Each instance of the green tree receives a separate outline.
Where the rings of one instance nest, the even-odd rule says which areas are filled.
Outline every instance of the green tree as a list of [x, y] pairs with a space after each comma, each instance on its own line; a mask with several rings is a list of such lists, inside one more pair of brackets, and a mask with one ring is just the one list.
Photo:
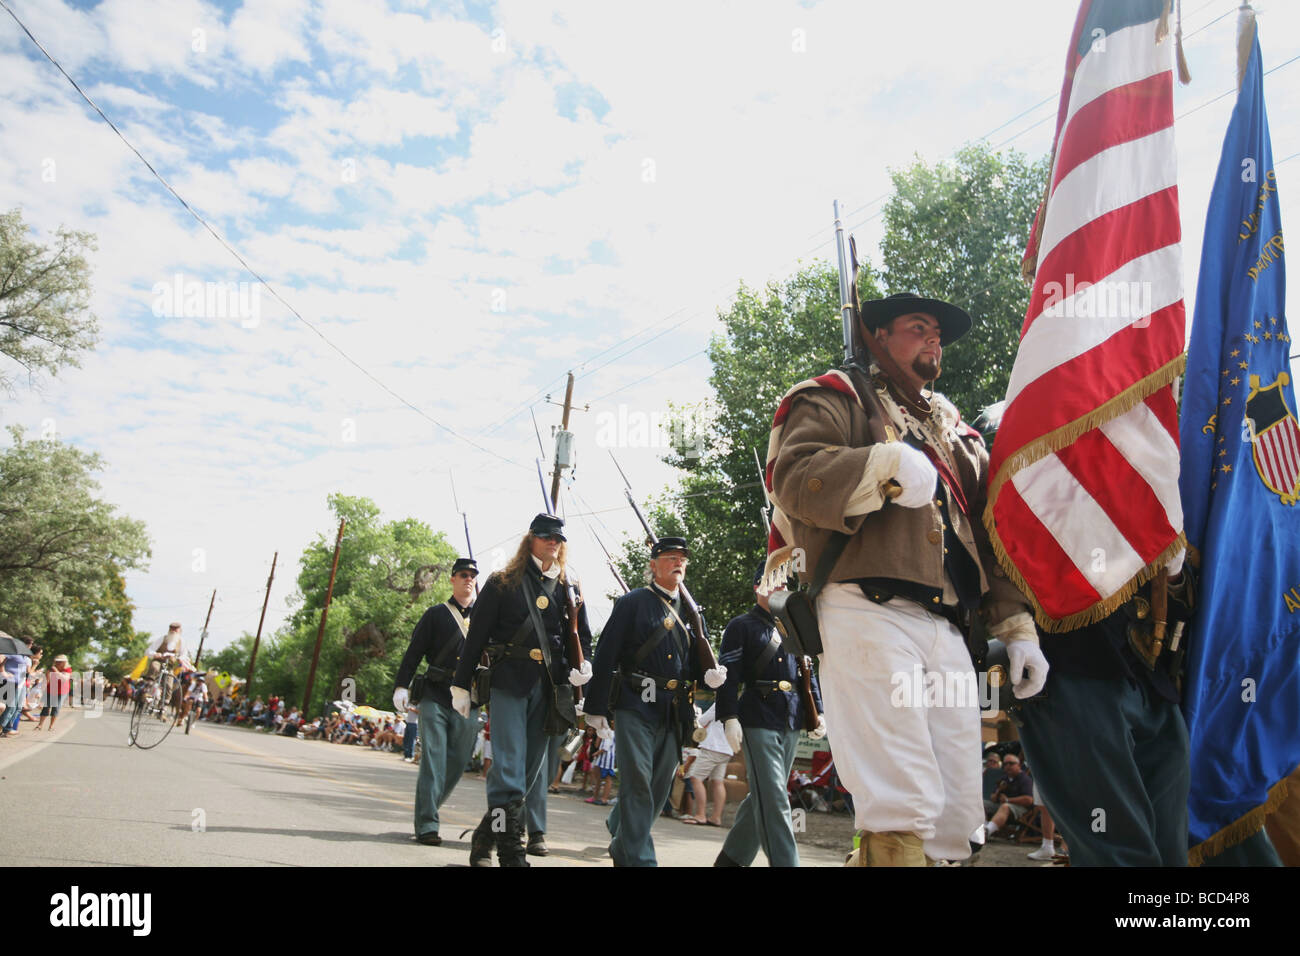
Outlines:
[[96, 597], [89, 599], [82, 597], [71, 598], [62, 624], [47, 630], [44, 637], [48, 659], [59, 653], [68, 655], [73, 670], [85, 669], [120, 648], [129, 648], [137, 635], [132, 624], [134, 607], [125, 593], [125, 581], [118, 569], [110, 568]]
[[[709, 346], [715, 402], [706, 420], [683, 421], [680, 408], [674, 430], [676, 450], [665, 459], [683, 472], [678, 487], [646, 511], [658, 535], [685, 534], [694, 554], [687, 573], [687, 584], [706, 615], [715, 644], [728, 620], [753, 604], [752, 574], [767, 545], [760, 513], [765, 501], [753, 453], [765, 458], [773, 414], [782, 395], [796, 382], [841, 365], [843, 358], [837, 271], [821, 262], [804, 267], [789, 279], [758, 290], [741, 285], [731, 306], [720, 315], [724, 330]], [[623, 542], [619, 565], [630, 587], [644, 584], [647, 552], [640, 538]], [[859, 274], [859, 293], [866, 299], [880, 295], [869, 266]]]
[[93, 658], [95, 668], [104, 674], [106, 681], [116, 683], [123, 679], [148, 652], [153, 637], [148, 631], [136, 631], [127, 642], [119, 642], [109, 645], [97, 645], [91, 649], [97, 656]]
[[[689, 538], [695, 557], [687, 573], [688, 585], [708, 615], [715, 640], [726, 622], [752, 603], [752, 572], [766, 550], [759, 510], [764, 502], [753, 451], [765, 458], [772, 416], [781, 397], [794, 383], [842, 364], [837, 271], [818, 263], [760, 291], [741, 286], [732, 305], [720, 315], [724, 329], [709, 346], [715, 400], [699, 440], [688, 440], [665, 460], [682, 470], [679, 486], [656, 503], [651, 521], [673, 526]], [[1020, 258], [1046, 174], [1046, 160], [1031, 163], [1018, 153], [999, 154], [979, 144], [960, 150], [954, 164], [918, 162], [893, 174], [894, 192], [886, 207], [881, 273], [865, 264], [858, 280], [862, 300], [906, 290], [952, 300], [972, 313], [974, 331], [945, 352], [940, 388], [972, 420], [981, 407], [1003, 398], [1030, 290], [1019, 279]], [[644, 583], [644, 549], [639, 541], [624, 542], [620, 563], [631, 587]], [[678, 434], [689, 438], [691, 426], [681, 425]]]
[[[428, 607], [450, 596], [449, 572], [457, 553], [441, 533], [435, 533], [424, 523], [410, 518], [381, 522], [377, 505], [371, 499], [335, 494], [327, 499], [335, 517], [348, 519], [309, 711], [316, 713], [351, 686], [357, 702], [388, 709], [397, 667], [417, 621]], [[288, 622], [263, 645], [254, 676], [254, 694], [280, 694], [295, 703], [303, 699], [333, 557], [335, 532], [321, 533], [299, 560], [297, 608]]]
[[[245, 632], [229, 645], [210, 654], [205, 653], [205, 657], [199, 666], [205, 671], [227, 672], [237, 677], [245, 678], [248, 664], [250, 658], [255, 635]], [[269, 642], [265, 638], [259, 648], [258, 670], [265, 662], [264, 653]]]
[[53, 440], [27, 441], [21, 428], [11, 427], [12, 446], [0, 452], [0, 628], [15, 635], [66, 640], [69, 654], [85, 646], [92, 637], [127, 639], [131, 636], [131, 605], [126, 599], [121, 578], [125, 570], [143, 568], [149, 555], [149, 542], [143, 523], [117, 513], [115, 507], [97, 497], [99, 487], [92, 475], [103, 466], [100, 457]]
[[1004, 398], [1031, 290], [1020, 278], [1021, 259], [1047, 176], [1047, 157], [1031, 162], [1018, 152], [996, 153], [984, 143], [959, 149], [954, 162], [925, 163], [919, 160], [903, 170], [892, 171], [893, 193], [884, 208], [885, 233], [881, 243], [882, 278], [889, 293], [912, 292], [952, 301], [972, 315], [972, 331], [944, 351], [942, 376], [937, 387], [972, 421], [981, 408]]
[[[34, 242], [18, 208], [0, 215], [0, 352], [24, 369], [30, 379], [41, 372], [55, 374], [65, 365], [78, 366], [80, 353], [93, 347], [97, 339], [97, 321], [89, 311], [90, 287], [90, 267], [83, 253], [96, 247], [93, 234], [59, 228], [50, 247]], [[0, 367], [0, 388], [12, 390], [13, 378]]]

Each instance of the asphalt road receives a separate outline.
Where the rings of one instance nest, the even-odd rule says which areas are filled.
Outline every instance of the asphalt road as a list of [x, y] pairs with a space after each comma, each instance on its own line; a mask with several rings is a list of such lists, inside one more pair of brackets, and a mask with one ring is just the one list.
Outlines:
[[[208, 723], [196, 724], [188, 737], [178, 728], [157, 748], [145, 752], [127, 745], [128, 715], [107, 709], [97, 718], [81, 712], [51, 740], [25, 733], [23, 754], [0, 755], [0, 805], [11, 822], [21, 822], [22, 840], [0, 842], [0, 863], [26, 865], [167, 865], [464, 866], [468, 859], [468, 837], [460, 841], [460, 831], [475, 826], [485, 807], [484, 782], [467, 775], [441, 811], [443, 846], [430, 848], [413, 842], [412, 815], [415, 768], [395, 755], [359, 748], [280, 737]], [[548, 812], [549, 858], [529, 858], [537, 866], [610, 866], [603, 820], [608, 810], [568, 797], [551, 797]], [[709, 866], [726, 833], [662, 820], [654, 832], [660, 865]], [[839, 865], [841, 854], [813, 846], [800, 847], [803, 865]]]

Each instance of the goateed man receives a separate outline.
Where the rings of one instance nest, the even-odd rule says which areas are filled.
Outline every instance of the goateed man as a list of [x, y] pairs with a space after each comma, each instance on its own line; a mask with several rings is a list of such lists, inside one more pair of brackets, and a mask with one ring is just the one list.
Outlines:
[[[725, 667], [705, 670], [694, 647], [694, 633], [687, 621], [679, 590], [690, 554], [685, 538], [665, 537], [652, 546], [650, 567], [654, 582], [623, 595], [615, 603], [596, 649], [593, 676], [586, 698], [586, 723], [604, 737], [615, 736], [620, 780], [619, 800], [606, 822], [612, 837], [609, 850], [616, 866], [657, 866], [650, 830], [667, 800], [680, 759], [682, 745], [693, 725], [694, 715], [689, 693], [690, 681], [702, 678], [711, 689], [722, 685], [727, 675]], [[611, 689], [618, 695], [612, 703], [614, 727], [610, 729]]]
[[[970, 329], [970, 315], [946, 302], [903, 293], [863, 305], [859, 334], [874, 336], [886, 370], [873, 369], [870, 382], [859, 373], [832, 372], [794, 387], [778, 408], [768, 455], [777, 529], [788, 544], [804, 549], [807, 569], [813, 569], [836, 531], [848, 537], [817, 601], [823, 644], [820, 674], [829, 718], [836, 728], [836, 766], [854, 798], [857, 826], [864, 834], [857, 862], [868, 865], [925, 865], [927, 859], [961, 859], [970, 855], [969, 837], [982, 823], [979, 710], [972, 665], [961, 628], [970, 610], [983, 608], [994, 634], [1007, 642], [1015, 694], [1023, 698], [1041, 690], [1047, 668], [1025, 600], [998, 568], [981, 523], [989, 462], [982, 438], [944, 397], [922, 390], [940, 374], [942, 349]], [[898, 686], [912, 686], [917, 671], [937, 677], [940, 687], [965, 687], [964, 698], [932, 706], [896, 696]]]
[[416, 838], [422, 844], [439, 846], [439, 810], [459, 782], [471, 754], [478, 727], [476, 716], [463, 717], [452, 708], [450, 693], [451, 680], [462, 651], [468, 629], [478, 570], [474, 559], [457, 558], [451, 572], [452, 596], [445, 602], [429, 608], [416, 625], [410, 643], [397, 672], [393, 702], [397, 713], [404, 714], [410, 701], [409, 686], [422, 659], [428, 662], [420, 692], [418, 729], [422, 750], [416, 784], [414, 820]]
[[[757, 592], [764, 571], [761, 565], [754, 578], [756, 605], [731, 621], [723, 634], [719, 659], [727, 668], [727, 680], [717, 692], [717, 718], [724, 721], [728, 742], [735, 751], [743, 750], [750, 792], [740, 805], [715, 866], [750, 866], [761, 847], [771, 866], [799, 866], [799, 860], [786, 789], [807, 713], [800, 693], [799, 660], [784, 647], [769, 610], [768, 596]], [[816, 741], [825, 736], [827, 729], [816, 675], [811, 677], [812, 696], [819, 715], [817, 726], [809, 735]]]

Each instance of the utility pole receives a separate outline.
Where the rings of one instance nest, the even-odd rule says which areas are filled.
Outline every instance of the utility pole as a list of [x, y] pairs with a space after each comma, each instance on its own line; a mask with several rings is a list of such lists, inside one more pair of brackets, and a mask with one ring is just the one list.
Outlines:
[[[558, 496], [562, 472], [565, 467], [572, 467], [573, 437], [569, 430], [570, 413], [573, 407], [572, 399], [575, 377], [571, 370], [567, 376], [567, 381], [561, 428], [556, 435], [555, 460], [550, 497], [551, 504], [557, 514], [559, 513]], [[583, 410], [589, 410], [590, 406], [586, 405]], [[550, 401], [549, 394], [545, 400]]]
[[278, 555], [278, 551], [274, 553], [270, 574], [267, 581], [264, 602], [246, 675], [245, 693], [245, 699], [250, 699], [255, 662], [260, 642], [260, 638], [267, 608]]
[[304, 698], [303, 713], [306, 714], [308, 710], [324, 634], [327, 616], [332, 596], [342, 539], [346, 522], [345, 517], [340, 522], [326, 596], [323, 608]]
[[208, 627], [215, 602], [216, 589], [214, 589], [205, 621], [201, 634], [199, 647], [194, 662], [196, 669], [200, 663], [202, 655], [204, 642], [208, 633]]
[[[561, 431], [568, 432], [569, 418], [572, 405], [572, 396], [574, 384], [574, 376], [571, 370], [567, 377], [566, 391], [563, 408]], [[558, 496], [561, 473], [561, 467], [558, 454], [557, 456], [553, 473], [551, 491], [551, 501], [558, 509]]]

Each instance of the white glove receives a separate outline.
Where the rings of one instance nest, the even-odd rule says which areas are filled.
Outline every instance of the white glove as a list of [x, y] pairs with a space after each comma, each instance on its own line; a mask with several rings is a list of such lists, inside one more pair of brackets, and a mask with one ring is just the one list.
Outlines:
[[469, 691], [454, 685], [451, 688], [451, 696], [453, 709], [462, 717], [466, 718], [469, 716], [470, 704], [470, 696]]
[[738, 718], [728, 718], [724, 724], [724, 729], [726, 740], [734, 753], [738, 753], [742, 750], [743, 730]]
[[937, 471], [927, 456], [922, 452], [909, 445], [901, 444], [899, 462], [894, 478], [902, 488], [902, 492], [894, 501], [899, 507], [918, 508], [929, 504], [934, 498], [937, 479]]
[[727, 670], [725, 666], [720, 665], [717, 667], [706, 670], [704, 677], [705, 684], [711, 689], [716, 689], [720, 687], [726, 682]]
[[595, 730], [599, 739], [609, 739], [614, 736], [614, 732], [606, 717], [597, 715], [587, 715], [585, 719], [587, 726]]
[[1175, 578], [1181, 573], [1186, 555], [1186, 548], [1182, 548], [1178, 552], [1167, 564], [1166, 566], [1170, 579]]
[[827, 727], [824, 715], [819, 715], [817, 727], [808, 733], [809, 739], [815, 741], [820, 740], [826, 736], [827, 732]]
[[593, 675], [592, 666], [589, 660], [584, 660], [580, 668], [571, 669], [569, 673], [568, 679], [571, 685], [575, 687], [580, 687], [590, 681]]
[[1049, 667], [1048, 663], [1039, 646], [1036, 631], [1032, 636], [1028, 636], [1022, 631], [1015, 631], [1003, 637], [1008, 653], [1010, 668], [1010, 679], [1012, 683], [1015, 696], [1023, 699], [1039, 693], [1044, 687]]
[[394, 692], [392, 698], [394, 706], [396, 712], [401, 713], [405, 712], [408, 708], [409, 702], [409, 690], [404, 687], [397, 687]]

